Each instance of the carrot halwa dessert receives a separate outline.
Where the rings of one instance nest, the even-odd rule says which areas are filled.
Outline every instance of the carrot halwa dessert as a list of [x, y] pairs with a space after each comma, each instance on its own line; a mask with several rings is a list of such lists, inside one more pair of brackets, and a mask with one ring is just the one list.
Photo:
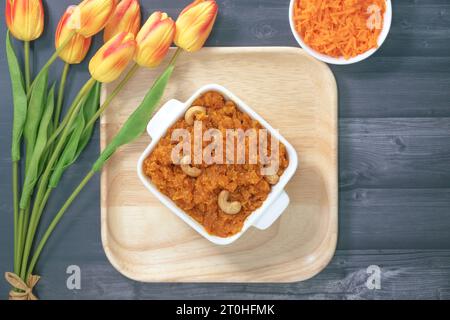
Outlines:
[[[271, 190], [272, 185], [276, 184], [289, 163], [285, 146], [279, 143], [277, 155], [279, 159], [278, 171], [271, 175], [263, 175], [260, 168], [268, 162], [261, 162], [259, 155], [256, 162], [249, 161], [250, 137], [245, 136], [245, 160], [243, 164], [235, 160], [230, 164], [224, 162], [220, 164], [207, 162], [204, 158], [199, 165], [194, 163], [194, 127], [201, 121], [202, 136], [209, 129], [218, 129], [221, 133], [220, 137], [223, 141], [223, 155], [224, 161], [230, 157], [227, 153], [227, 129], [242, 129], [244, 132], [252, 128], [257, 132], [263, 128], [260, 123], [238, 109], [233, 101], [228, 101], [219, 93], [211, 91], [204, 94], [195, 101], [186, 113], [184, 118], [177, 121], [160, 140], [143, 164], [144, 172], [161, 192], [173, 200], [178, 206], [202, 225], [209, 234], [221, 237], [229, 237], [241, 231], [246, 218], [263, 204]], [[180, 156], [180, 163], [174, 163], [172, 156], [172, 151], [181, 141], [172, 139], [172, 133], [178, 129], [186, 129], [190, 134], [191, 156]], [[275, 158], [271, 153], [271, 136], [267, 134], [267, 143], [262, 145], [263, 151], [267, 147], [267, 154], [270, 159]], [[206, 150], [211, 141], [202, 141], [202, 150]], [[258, 138], [255, 142], [259, 148], [261, 142]], [[234, 146], [235, 156], [238, 142]]]

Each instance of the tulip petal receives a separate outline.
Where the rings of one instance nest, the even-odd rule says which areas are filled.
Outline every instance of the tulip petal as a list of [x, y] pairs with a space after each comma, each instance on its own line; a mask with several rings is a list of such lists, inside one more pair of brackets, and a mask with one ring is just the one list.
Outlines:
[[[91, 43], [91, 38], [86, 38], [79, 34], [75, 34], [70, 41], [59, 53], [60, 58], [67, 63], [72, 64], [77, 64], [83, 61], [89, 50]], [[55, 35], [55, 47], [59, 48], [62, 43], [66, 41], [67, 37], [69, 37], [73, 31], [72, 27], [71, 22], [72, 15], [76, 12], [76, 6], [69, 6], [59, 21]]]
[[192, 52], [197, 51], [202, 48], [211, 32], [217, 16], [218, 10], [217, 3], [213, 0], [196, 0], [184, 9], [176, 21], [177, 31], [175, 38], [175, 43], [180, 47], [187, 51]]
[[44, 11], [42, 3], [42, 0], [6, 0], [5, 17], [8, 28], [15, 37], [23, 41], [31, 41], [39, 38], [43, 31], [44, 27]]
[[141, 15], [139, 1], [137, 0], [124, 0], [119, 3], [110, 19], [109, 20], [105, 28], [104, 35], [104, 41], [106, 42], [116, 35], [121, 32], [129, 32], [136, 36], [139, 30], [141, 21]]
[[160, 12], [155, 12], [148, 19], [138, 34], [136, 39], [137, 45], [135, 60], [140, 66], [147, 67], [156, 67], [162, 62], [167, 54], [175, 36], [176, 30], [175, 23], [166, 13]]
[[78, 18], [78, 21], [73, 23], [78, 25], [77, 32], [85, 37], [90, 37], [94, 35], [103, 29], [107, 23], [111, 15], [114, 11], [117, 5], [117, 0], [83, 0], [78, 6], [78, 13], [73, 16]]
[[136, 47], [136, 43], [134, 39], [134, 35], [131, 33], [122, 32], [114, 37], [99, 49], [89, 63], [89, 70], [93, 78], [98, 81], [105, 83], [111, 82], [117, 79], [124, 70], [128, 64], [133, 58]]

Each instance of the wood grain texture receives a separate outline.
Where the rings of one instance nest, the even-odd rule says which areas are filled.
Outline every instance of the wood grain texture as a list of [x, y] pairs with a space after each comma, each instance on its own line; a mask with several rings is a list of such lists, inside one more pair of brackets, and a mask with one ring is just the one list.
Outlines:
[[[149, 284], [141, 283], [117, 276], [117, 272], [107, 260], [92, 258], [80, 264], [83, 274], [81, 290], [68, 291], [65, 287], [66, 276], [64, 272], [56, 272], [51, 279], [43, 278], [40, 289], [42, 299], [58, 299], [63, 292], [66, 299], [96, 299], [100, 297], [106, 299], [190, 299], [194, 300], [227, 299], [354, 299], [450, 299], [450, 251], [446, 250], [337, 250], [331, 262], [326, 269], [311, 280], [285, 284], [259, 284], [237, 283], [224, 284], [172, 283], [155, 283]], [[378, 265], [381, 270], [381, 288], [377, 290], [369, 290], [366, 285], [369, 275], [366, 268], [372, 265]], [[64, 260], [54, 260], [53, 269], [64, 271], [66, 267]]]
[[386, 187], [390, 189], [395, 188], [450, 188], [450, 172], [448, 164], [450, 163], [450, 118], [398, 118], [378, 119], [342, 119], [340, 134], [340, 162], [341, 166], [340, 175], [340, 186], [342, 190], [371, 187], [378, 188]]
[[[450, 96], [450, 57], [382, 57], [376, 56], [355, 65], [346, 66], [345, 71], [342, 66], [332, 66], [337, 79], [340, 95], [340, 117], [345, 118], [382, 118], [417, 117], [450, 117], [450, 110], [449, 106]], [[389, 103], [382, 99], [389, 95]], [[361, 86], [364, 90], [351, 90]]]
[[[38, 264], [38, 271], [43, 277], [37, 289], [42, 299], [113, 299], [192, 298], [197, 299], [218, 298], [357, 299], [401, 298], [410, 299], [450, 298], [449, 281], [449, 253], [450, 207], [448, 200], [450, 162], [444, 159], [438, 167], [444, 178], [436, 174], [428, 176], [424, 171], [434, 172], [435, 157], [444, 157], [450, 141], [448, 123], [450, 115], [449, 83], [450, 21], [450, 2], [446, 0], [394, 0], [392, 28], [386, 41], [374, 56], [364, 62], [344, 67], [331, 67], [339, 85], [340, 175], [340, 214], [338, 251], [330, 265], [315, 278], [295, 284], [142, 284], [125, 279], [111, 266], [104, 254], [100, 237], [100, 180], [97, 175], [80, 195], [54, 233], [43, 253], [43, 263]], [[287, 21], [288, 0], [220, 0], [220, 15], [206, 46], [296, 46]], [[12, 269], [12, 201], [9, 151], [12, 117], [10, 88], [5, 53], [0, 58], [0, 90], [2, 97], [0, 124], [0, 251], [0, 273]], [[57, 194], [51, 198], [43, 222], [45, 226], [78, 183], [99, 153], [99, 130], [80, 159], [64, 176]], [[75, 2], [68, 0], [45, 0], [46, 26], [43, 36], [32, 44], [34, 69], [41, 67], [52, 53], [55, 26], [66, 7]], [[350, 275], [359, 270], [362, 275], [369, 264], [395, 265], [396, 273], [383, 282], [381, 291], [368, 291]], [[141, 2], [144, 17], [155, 10], [164, 10], [174, 17], [189, 0], [154, 0]], [[70, 102], [88, 77], [87, 60], [71, 69], [66, 104]], [[396, 163], [396, 158], [383, 155], [392, 148], [394, 137], [413, 137], [422, 135], [426, 138], [409, 142], [416, 150], [415, 154], [408, 151], [401, 153], [402, 169]], [[82, 268], [82, 289], [71, 291], [66, 288], [66, 267], [73, 263]], [[58, 81], [62, 66], [61, 61], [52, 66], [51, 81]], [[0, 52], [4, 52], [6, 25], [0, 23]], [[376, 153], [372, 152], [372, 141], [384, 136], [385, 147], [378, 145]], [[9, 287], [0, 279], [0, 299], [6, 297]], [[103, 42], [100, 35], [94, 39], [90, 57]], [[421, 160], [417, 154], [422, 148], [432, 161]], [[375, 168], [360, 165], [369, 160]], [[422, 173], [416, 176], [414, 169], [417, 165]], [[21, 43], [15, 42], [20, 57]], [[380, 178], [363, 172], [382, 174]], [[0, 6], [0, 11], [4, 17], [4, 6]]]
[[[106, 253], [111, 262], [121, 273], [135, 280], [150, 282], [162, 281], [189, 282], [289, 282], [302, 280], [312, 277], [324, 268], [334, 254], [337, 238], [337, 91], [334, 77], [327, 66], [311, 58], [299, 48], [249, 48], [207, 48], [194, 55], [185, 54], [180, 57], [170, 83], [163, 98], [163, 102], [173, 98], [184, 101], [202, 86], [212, 81], [225, 87], [242, 99], [283, 135], [294, 147], [298, 154], [300, 167], [286, 188], [292, 202], [274, 226], [264, 231], [248, 230], [236, 243], [223, 247], [212, 244], [203, 238], [173, 214], [142, 186], [136, 175], [136, 162], [150, 141], [146, 136], [125, 147], [108, 162], [102, 173], [102, 238]], [[127, 89], [115, 99], [101, 121], [102, 147], [107, 144], [147, 92], [150, 82], [160, 70], [141, 70], [127, 85]], [[102, 98], [106, 98], [116, 83], [103, 86]]]
[[340, 235], [338, 247], [342, 249], [377, 249], [382, 248], [387, 249], [391, 248], [406, 249], [450, 249], [450, 234], [449, 230], [450, 218], [450, 189], [437, 188], [433, 189], [420, 189], [416, 188], [402, 189], [391, 189], [360, 188], [351, 190], [340, 190]]

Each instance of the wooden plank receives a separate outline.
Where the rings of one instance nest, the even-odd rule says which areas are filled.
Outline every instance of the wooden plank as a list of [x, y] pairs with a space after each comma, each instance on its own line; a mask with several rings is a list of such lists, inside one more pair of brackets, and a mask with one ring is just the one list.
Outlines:
[[343, 249], [374, 249], [378, 248], [389, 249], [450, 249], [450, 189], [353, 189], [340, 192], [340, 233], [338, 248]]
[[390, 56], [405, 57], [409, 56], [436, 57], [448, 57], [447, 53], [450, 49], [450, 31], [449, 27], [450, 7], [450, 3], [445, 0], [421, 0], [417, 1], [413, 0], [404, 0], [400, 1], [392, 0], [393, 12], [393, 20], [389, 36], [381, 49], [377, 54], [379, 56]]
[[446, 117], [450, 116], [450, 63], [450, 58], [414, 57], [373, 57], [356, 65], [332, 67], [337, 79], [339, 90], [340, 117], [358, 117], [362, 118], [373, 117], [382, 118], [401, 117]]
[[450, 188], [450, 172], [449, 168], [450, 158], [450, 118], [432, 119], [419, 119], [397, 118], [395, 119], [345, 119], [340, 121], [340, 190], [369, 187], [384, 188]]
[[[106, 260], [97, 258], [80, 264], [82, 275], [81, 290], [69, 290], [65, 287], [67, 275], [65, 271], [70, 259], [62, 260], [56, 255], [52, 265], [47, 265], [42, 270], [43, 277], [38, 286], [38, 293], [41, 299], [118, 299], [193, 299], [197, 300], [210, 299], [378, 299], [450, 299], [450, 250], [338, 250], [335, 256], [324, 272], [305, 282], [282, 284], [229, 284], [225, 285], [188, 283], [184, 284], [146, 284], [138, 283], [120, 276]], [[366, 285], [369, 275], [367, 268], [373, 264], [381, 268], [381, 289], [369, 290]]]
[[446, 117], [420, 118], [415, 118], [406, 117], [402, 118], [363, 118], [341, 119], [339, 120], [340, 128], [339, 133], [342, 138], [352, 137], [356, 136], [367, 137], [394, 136], [399, 135], [407, 135], [411, 137], [445, 137], [450, 136], [450, 118]]

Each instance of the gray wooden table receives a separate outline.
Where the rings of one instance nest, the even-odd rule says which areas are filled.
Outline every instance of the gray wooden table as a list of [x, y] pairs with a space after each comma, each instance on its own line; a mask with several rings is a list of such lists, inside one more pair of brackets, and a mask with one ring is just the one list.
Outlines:
[[[450, 2], [446, 0], [395, 0], [391, 33], [383, 47], [371, 58], [355, 65], [332, 67], [339, 86], [340, 172], [339, 243], [335, 258], [322, 273], [308, 281], [286, 284], [144, 284], [125, 279], [108, 262], [101, 247], [99, 213], [99, 176], [91, 181], [56, 231], [42, 256], [43, 264], [38, 265], [38, 271], [43, 277], [38, 287], [38, 295], [44, 299], [141, 299], [182, 298], [205, 299], [209, 298], [264, 299], [376, 299], [421, 298], [450, 299]], [[288, 0], [219, 0], [220, 15], [208, 46], [297, 46], [288, 26]], [[1, 23], [0, 58], [1, 100], [0, 127], [0, 253], [0, 273], [12, 270], [12, 205], [9, 149], [12, 117], [10, 88], [4, 48], [5, 25]], [[49, 209], [56, 210], [88, 169], [100, 149], [97, 131], [93, 141], [76, 165], [66, 174], [56, 197], [51, 199]], [[65, 7], [75, 1], [63, 0], [44, 0], [46, 4], [46, 33], [34, 46], [40, 56], [33, 59], [37, 66], [42, 65], [53, 49], [53, 30]], [[157, 8], [175, 16], [187, 1], [169, 0], [143, 1], [144, 17]], [[66, 267], [77, 264], [82, 270], [82, 290], [68, 290], [66, 286]], [[76, 68], [69, 82], [71, 98], [88, 76], [86, 63]], [[367, 288], [367, 268], [370, 264], [381, 267], [381, 289]], [[6, 298], [8, 289], [4, 281], [0, 279], [0, 298]], [[62, 65], [57, 63], [52, 74], [56, 80]]]

